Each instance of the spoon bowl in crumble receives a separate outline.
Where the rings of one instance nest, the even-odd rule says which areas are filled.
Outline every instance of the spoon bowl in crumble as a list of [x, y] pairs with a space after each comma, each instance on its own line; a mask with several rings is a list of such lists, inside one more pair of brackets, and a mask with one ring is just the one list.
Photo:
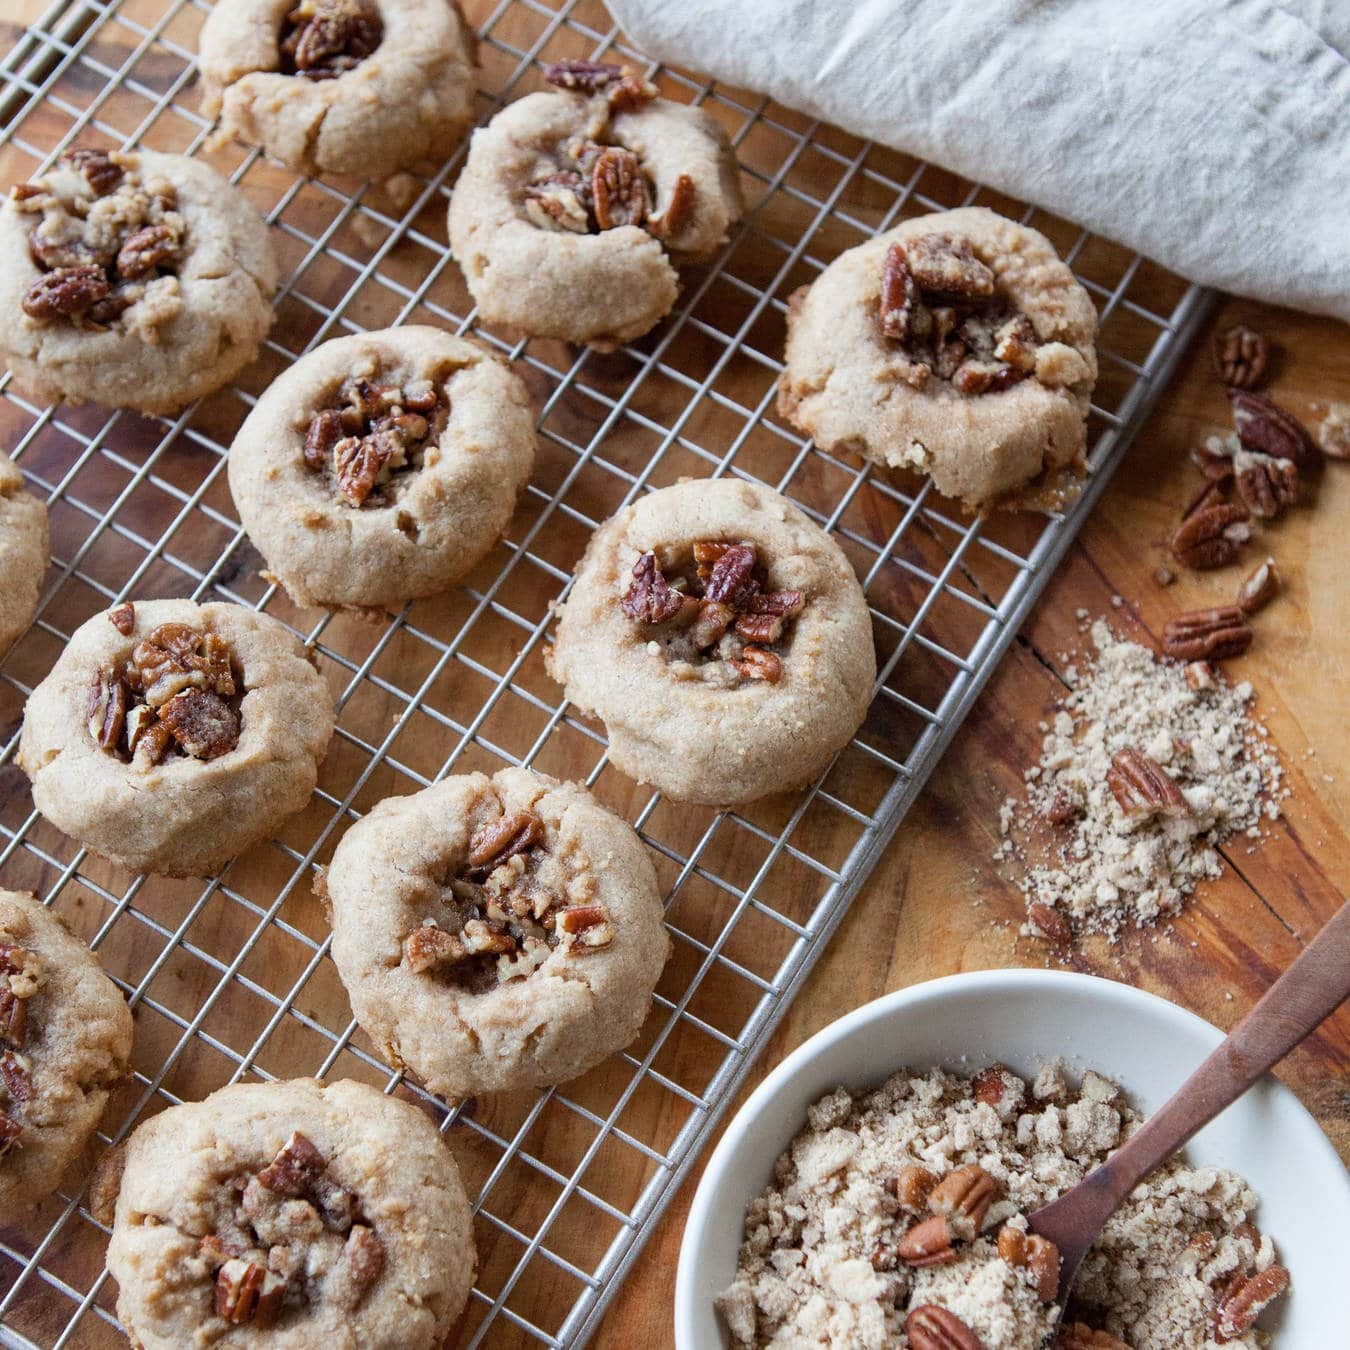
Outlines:
[[[1222, 1036], [1196, 1016], [1147, 993], [1086, 975], [1022, 970], [981, 972], [931, 981], [868, 1003], [810, 1039], [774, 1070], [732, 1121], [706, 1169], [685, 1229], [676, 1288], [677, 1346], [793, 1345], [793, 1339], [734, 1339], [717, 1303], [735, 1318], [737, 1285], [743, 1314], [746, 1290], [738, 1272], [751, 1204], [767, 1223], [774, 1254], [795, 1240], [772, 1225], [773, 1192], [797, 1181], [781, 1158], [806, 1137], [852, 1127], [866, 1107], [976, 1095], [990, 1065], [1004, 1065], [1026, 1099], [1011, 1115], [1010, 1128], [1033, 1116], [1024, 1154], [1035, 1168], [1045, 1132], [1064, 1131], [1064, 1150], [1088, 1166], [1094, 1140], [1072, 1140], [1073, 1123], [1115, 1114], [1125, 1125], [1156, 1108]], [[1182, 1156], [1151, 1176], [1126, 1205], [1111, 1248], [1090, 1253], [1082, 1274], [1102, 1288], [1113, 1272], [1155, 1272], [1147, 1323], [1134, 1339], [1110, 1308], [1085, 1310], [1072, 1347], [1261, 1345], [1296, 1346], [1336, 1343], [1350, 1308], [1350, 1297], [1334, 1272], [1350, 1231], [1350, 1178], [1316, 1123], [1288, 1090], [1269, 1078], [1199, 1134]], [[944, 1206], [897, 1193], [914, 1139], [939, 1184], [974, 1162], [986, 1163], [995, 1185], [977, 1240], [955, 1236], [956, 1257], [910, 1267], [897, 1325], [922, 1306], [954, 1309], [979, 1326], [986, 1313], [967, 1301], [969, 1290], [996, 1288], [1004, 1261], [1003, 1230], [1016, 1225], [1022, 1190], [1055, 1188], [1052, 1173], [1037, 1174], [1000, 1155], [997, 1125], [992, 1130], [942, 1142], [943, 1131], [907, 1135], [883, 1160], [897, 1175], [874, 1178], [896, 1215], [897, 1245]], [[1288, 1289], [1252, 1324], [1215, 1332], [1222, 1310], [1236, 1311], [1230, 1286], [1263, 1268], [1288, 1271]], [[1203, 1285], [1195, 1278], [1216, 1280], [1202, 1325], [1159, 1331]], [[1038, 1339], [992, 1339], [1007, 1335], [1006, 1320], [981, 1324], [970, 1345], [1017, 1347]], [[940, 1324], [895, 1333], [884, 1343], [924, 1348], [949, 1329]], [[1055, 1112], [1037, 1073], [1057, 1061], [1068, 1092]], [[1003, 1286], [1034, 1289], [1034, 1262], [1014, 1280], [1002, 1270]], [[1175, 1294], [1155, 1273], [1180, 1271]], [[949, 1286], [951, 1272], [970, 1275], [960, 1292]], [[1163, 1227], [1155, 1250], [1147, 1238], [1154, 1219]], [[796, 1257], [778, 1255], [775, 1270], [789, 1271]], [[860, 1272], [866, 1282], [874, 1268], [870, 1248]], [[1203, 1227], [1215, 1238], [1213, 1250], [1201, 1251]], [[839, 1291], [858, 1293], [841, 1270]], [[827, 1163], [818, 1185], [831, 1189]], [[1015, 1297], [1023, 1313], [1035, 1304]], [[1219, 1266], [1235, 1265], [1220, 1281]]]

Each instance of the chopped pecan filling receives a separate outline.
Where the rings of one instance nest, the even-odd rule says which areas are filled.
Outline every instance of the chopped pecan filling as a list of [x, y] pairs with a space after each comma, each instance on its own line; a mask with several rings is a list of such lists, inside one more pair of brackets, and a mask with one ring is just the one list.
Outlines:
[[163, 278], [174, 274], [186, 243], [186, 223], [178, 211], [175, 189], [167, 181], [144, 182], [139, 174], [101, 150], [73, 150], [62, 155], [61, 168], [46, 179], [12, 188], [11, 197], [20, 212], [42, 216], [28, 231], [29, 251], [43, 273], [22, 297], [21, 306], [30, 318], [45, 323], [66, 320], [88, 328], [109, 327]]
[[[182, 623], [161, 624], [135, 646], [127, 661], [97, 671], [91, 684], [87, 710], [88, 732], [103, 750], [143, 771], [174, 755], [212, 761], [236, 748], [241, 732], [240, 704], [242, 696], [235, 676], [231, 648], [223, 638]], [[109, 620], [126, 636], [134, 629], [134, 610], [129, 602], [110, 612]]]
[[388, 485], [400, 474], [421, 467], [427, 450], [443, 433], [450, 410], [446, 393], [429, 378], [383, 384], [362, 377], [348, 377], [337, 390], [338, 403], [315, 412], [310, 418], [303, 447], [304, 462], [310, 470], [330, 477], [333, 489], [344, 503], [355, 508], [388, 505], [393, 497]]
[[673, 565], [669, 578], [652, 552], [641, 555], [632, 570], [633, 580], [618, 603], [626, 616], [666, 649], [668, 655], [694, 663], [721, 661], [743, 679], [777, 683], [782, 677], [782, 657], [771, 649], [781, 642], [790, 624], [805, 606], [805, 596], [798, 590], [766, 590], [756, 548], [749, 544], [707, 540], [694, 543], [687, 566]]
[[46, 981], [46, 967], [37, 955], [21, 945], [0, 942], [0, 1159], [20, 1144], [23, 1133], [23, 1107], [33, 1098], [32, 1063], [23, 1052], [28, 1036], [28, 1003]]
[[584, 886], [563, 885], [544, 873], [550, 861], [543, 822], [532, 810], [501, 814], [474, 830], [462, 867], [446, 882], [436, 917], [409, 932], [403, 943], [403, 960], [414, 973], [439, 972], [473, 993], [483, 993], [511, 980], [528, 977], [558, 948], [570, 956], [582, 956], [611, 944], [615, 930], [603, 905], [588, 902]]
[[878, 317], [881, 340], [897, 346], [902, 356], [901, 377], [918, 389], [936, 378], [966, 396], [1003, 391], [1034, 373], [1039, 343], [1031, 320], [999, 294], [993, 271], [977, 257], [970, 243], [960, 235], [923, 235], [890, 246], [884, 259]]
[[[639, 156], [629, 149], [605, 141], [605, 125], [593, 127], [591, 136], [539, 147], [539, 157], [533, 174], [522, 189], [521, 208], [527, 220], [543, 230], [581, 234], [596, 233], [628, 225], [643, 228], [660, 240], [680, 231], [693, 210], [697, 191], [693, 178], [683, 173], [674, 181], [670, 201], [659, 215], [653, 213], [653, 189]], [[605, 114], [638, 110], [656, 96], [656, 88], [626, 67], [586, 61], [567, 61], [545, 66], [545, 78], [560, 88], [606, 99]]]
[[355, 68], [376, 50], [383, 36], [383, 24], [377, 5], [371, 0], [303, 0], [285, 16], [280, 35], [279, 47], [282, 73], [318, 80], [335, 78]]
[[364, 1214], [358, 1197], [331, 1177], [325, 1155], [302, 1133], [296, 1130], [273, 1160], [254, 1175], [242, 1174], [232, 1179], [233, 1200], [222, 1215], [216, 1230], [199, 1238], [199, 1254], [214, 1282], [214, 1308], [216, 1316], [234, 1325], [250, 1324], [263, 1330], [321, 1297], [349, 1310], [356, 1307], [384, 1270], [386, 1251]]

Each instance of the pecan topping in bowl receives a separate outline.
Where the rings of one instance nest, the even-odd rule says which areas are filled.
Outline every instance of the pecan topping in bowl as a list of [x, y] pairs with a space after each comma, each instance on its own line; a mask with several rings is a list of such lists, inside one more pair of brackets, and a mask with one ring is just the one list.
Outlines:
[[563, 895], [556, 879], [543, 875], [549, 856], [543, 822], [533, 811], [507, 812], [479, 827], [471, 837], [465, 861], [445, 883], [437, 912], [403, 938], [403, 961], [416, 973], [437, 972], [472, 992], [483, 993], [511, 980], [528, 977], [557, 949], [576, 957], [609, 946], [615, 930], [603, 905], [587, 903], [583, 887], [568, 885]]
[[977, 257], [969, 241], [954, 234], [923, 235], [889, 246], [883, 264], [878, 320], [882, 342], [896, 345], [903, 356], [902, 378], [918, 389], [937, 379], [966, 396], [1003, 391], [1034, 373], [1039, 342], [1030, 319], [998, 294], [993, 271]]
[[374, 0], [302, 0], [285, 17], [279, 43], [282, 72], [315, 80], [332, 79], [352, 70], [377, 49], [383, 36], [383, 23]]
[[[232, 649], [223, 638], [182, 623], [165, 623], [136, 644], [128, 660], [98, 670], [91, 684], [87, 710], [88, 732], [103, 750], [143, 771], [174, 755], [210, 761], [235, 749], [241, 733], [240, 703], [243, 696], [235, 676]], [[109, 613], [110, 622], [125, 635], [133, 631], [134, 607], [128, 602]]]
[[222, 1209], [215, 1231], [200, 1238], [198, 1252], [215, 1282], [215, 1315], [234, 1325], [253, 1324], [262, 1330], [321, 1295], [354, 1309], [383, 1271], [386, 1256], [381, 1241], [363, 1214], [359, 1197], [332, 1179], [325, 1155], [298, 1129], [270, 1163], [254, 1174], [242, 1174], [230, 1179], [231, 1203]]
[[766, 591], [755, 546], [710, 540], [694, 543], [688, 562], [663, 570], [654, 553], [642, 554], [632, 569], [633, 581], [618, 603], [625, 615], [664, 647], [669, 656], [696, 664], [722, 660], [743, 679], [776, 683], [782, 678], [782, 660], [771, 648], [782, 641], [791, 622], [804, 609], [805, 597], [797, 590]]
[[23, 1108], [34, 1096], [30, 1062], [23, 1052], [29, 1034], [28, 1003], [46, 981], [46, 969], [39, 956], [20, 945], [0, 942], [0, 1160], [21, 1142], [23, 1131]]
[[389, 505], [393, 497], [387, 487], [397, 474], [421, 467], [426, 449], [442, 435], [450, 409], [445, 393], [429, 379], [418, 379], [399, 384], [378, 384], [364, 378], [350, 377], [338, 389], [339, 404], [316, 411], [309, 420], [303, 450], [306, 466], [331, 478], [333, 489], [344, 503], [353, 507]]
[[173, 186], [165, 182], [147, 183], [101, 150], [66, 151], [53, 178], [11, 188], [11, 197], [19, 212], [42, 216], [29, 231], [29, 251], [42, 273], [20, 300], [24, 314], [41, 323], [70, 321], [86, 327], [109, 327], [160, 278], [173, 275], [186, 243], [186, 225], [178, 210]]

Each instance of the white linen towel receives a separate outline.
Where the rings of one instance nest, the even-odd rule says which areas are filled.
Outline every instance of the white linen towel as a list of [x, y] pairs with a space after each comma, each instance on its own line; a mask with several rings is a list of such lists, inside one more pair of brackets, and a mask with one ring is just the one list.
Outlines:
[[1350, 0], [853, 0], [605, 0], [628, 37], [654, 59], [707, 73], [1032, 202], [1137, 250], [1184, 276], [1228, 291], [1350, 319]]

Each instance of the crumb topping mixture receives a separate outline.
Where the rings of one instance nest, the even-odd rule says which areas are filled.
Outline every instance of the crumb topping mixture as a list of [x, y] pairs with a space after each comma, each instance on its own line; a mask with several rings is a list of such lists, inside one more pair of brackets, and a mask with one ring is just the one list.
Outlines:
[[923, 389], [935, 380], [966, 396], [1001, 392], [1035, 373], [1038, 342], [1031, 320], [998, 291], [993, 271], [977, 257], [970, 240], [955, 234], [928, 234], [890, 245], [884, 259], [878, 317], [881, 340], [901, 355], [900, 373], [907, 383]]
[[[127, 660], [98, 670], [91, 683], [87, 713], [88, 732], [104, 751], [141, 772], [174, 756], [210, 761], [236, 749], [241, 732], [242, 691], [236, 678], [232, 648], [224, 638], [181, 623], [165, 623], [138, 642]], [[134, 606], [128, 601], [109, 612], [109, 621], [127, 637], [135, 627]]]
[[801, 590], [768, 591], [756, 547], [751, 544], [708, 540], [696, 542], [686, 555], [677, 552], [663, 567], [653, 552], [642, 553], [632, 570], [633, 580], [618, 603], [625, 616], [670, 659], [697, 665], [720, 661], [739, 679], [777, 683], [783, 677], [781, 650], [792, 621], [804, 610], [806, 599]]
[[613, 113], [638, 111], [658, 95], [655, 87], [628, 67], [585, 61], [565, 61], [544, 66], [545, 79], [558, 88], [590, 96], [592, 119], [585, 136], [538, 146], [538, 158], [532, 175], [523, 185], [520, 201], [524, 217], [543, 231], [592, 234], [626, 225], [639, 226], [658, 239], [665, 239], [685, 224], [697, 193], [693, 180], [683, 173], [677, 178], [669, 205], [660, 215], [654, 215], [652, 183], [637, 154], [612, 142], [608, 126]]
[[362, 1210], [360, 1198], [333, 1179], [323, 1153], [302, 1133], [296, 1130], [276, 1157], [258, 1172], [238, 1174], [227, 1181], [228, 1193], [219, 1210], [214, 1230], [200, 1237], [199, 1254], [206, 1274], [214, 1281], [214, 1315], [234, 1325], [251, 1324], [261, 1330], [321, 1299], [354, 1310], [385, 1268], [385, 1247]]
[[550, 848], [545, 823], [534, 811], [499, 812], [473, 832], [466, 856], [443, 884], [440, 902], [403, 940], [403, 962], [415, 973], [437, 974], [474, 993], [483, 993], [510, 981], [529, 977], [556, 949], [576, 958], [611, 945], [616, 931], [604, 906], [594, 902], [595, 876], [574, 857], [570, 866]]
[[810, 1107], [806, 1126], [776, 1163], [773, 1184], [749, 1206], [735, 1281], [717, 1303], [736, 1344], [782, 1350], [825, 1345], [867, 1350], [906, 1344], [913, 1350], [1038, 1350], [1052, 1341], [1057, 1350], [1202, 1350], [1216, 1343], [1255, 1347], [1265, 1343], [1254, 1322], [1290, 1282], [1269, 1240], [1250, 1223], [1256, 1200], [1241, 1177], [1174, 1159], [1139, 1186], [1112, 1218], [1082, 1265], [1064, 1325], [1054, 1325], [1059, 1255], [1053, 1244], [1029, 1232], [1024, 1215], [1077, 1183], [1142, 1123], [1114, 1083], [1091, 1069], [1072, 1087], [1056, 1064], [1045, 1066], [1031, 1082], [994, 1063], [968, 1079], [936, 1069], [923, 1073], [902, 1070], [875, 1091], [855, 1094], [840, 1087]]
[[[158, 296], [162, 318], [176, 313], [176, 269], [187, 243], [187, 226], [177, 207], [176, 189], [167, 179], [143, 179], [132, 157], [78, 148], [64, 153], [56, 170], [34, 182], [16, 185], [9, 194], [18, 211], [37, 217], [28, 235], [30, 254], [43, 273], [21, 299], [24, 314], [41, 324], [66, 322], [88, 329], [112, 328], [136, 302]], [[144, 328], [145, 340], [153, 340], [154, 325]]]
[[47, 966], [37, 954], [20, 945], [0, 941], [0, 1162], [22, 1142], [25, 1104], [33, 1099], [32, 1062], [24, 1053], [29, 1033], [28, 1009], [30, 1000], [46, 984]]
[[383, 23], [375, 0], [303, 0], [284, 17], [279, 39], [282, 72], [316, 81], [335, 78], [355, 68], [379, 47], [383, 34]]
[[342, 503], [353, 508], [388, 506], [394, 499], [394, 482], [401, 476], [422, 467], [428, 447], [436, 443], [444, 431], [449, 414], [449, 401], [444, 391], [429, 379], [412, 379], [401, 384], [376, 382], [351, 376], [339, 386], [335, 403], [311, 415], [303, 447], [304, 464], [314, 473], [322, 474]]

